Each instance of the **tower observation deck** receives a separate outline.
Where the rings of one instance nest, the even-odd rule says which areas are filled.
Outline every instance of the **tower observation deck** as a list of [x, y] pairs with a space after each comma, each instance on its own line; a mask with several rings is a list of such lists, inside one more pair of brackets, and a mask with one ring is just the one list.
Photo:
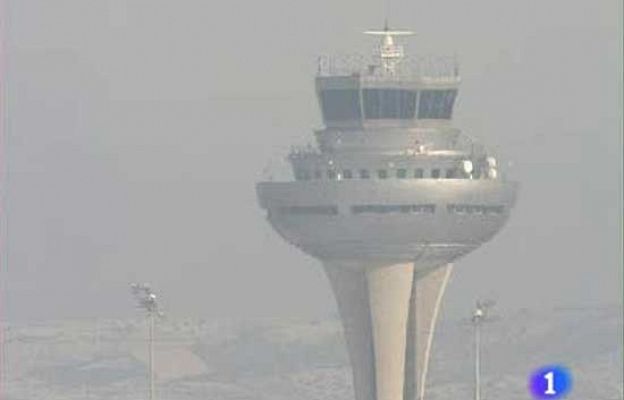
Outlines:
[[289, 156], [295, 180], [282, 182], [262, 182], [257, 185], [258, 200], [272, 226], [285, 240], [321, 261], [333, 289], [342, 321], [352, 367], [356, 400], [421, 400], [425, 398], [426, 379], [436, 319], [454, 261], [488, 241], [503, 227], [515, 202], [517, 185], [507, 179], [496, 159], [487, 150], [452, 125], [453, 110], [460, 82], [457, 64], [453, 58], [409, 58], [398, 40], [413, 33], [405, 31], [386, 30], [365, 32], [382, 38], [372, 60], [357, 56], [321, 57], [315, 82], [324, 128], [315, 132], [316, 147], [293, 151]]

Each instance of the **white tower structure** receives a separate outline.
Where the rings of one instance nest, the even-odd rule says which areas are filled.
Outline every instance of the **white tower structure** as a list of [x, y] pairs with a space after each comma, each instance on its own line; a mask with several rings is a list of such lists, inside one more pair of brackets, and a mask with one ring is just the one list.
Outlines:
[[490, 240], [503, 226], [515, 201], [516, 183], [506, 180], [494, 157], [481, 146], [452, 125], [452, 114], [460, 80], [454, 59], [443, 59], [414, 61], [407, 56], [397, 39], [413, 34], [408, 31], [386, 30], [366, 32], [381, 37], [381, 43], [371, 63], [353, 63], [354, 58], [322, 59], [316, 79], [316, 89], [325, 127], [315, 132], [317, 148], [292, 151], [289, 158], [295, 177], [294, 181], [258, 183], [257, 190], [259, 202], [272, 226], [285, 240], [321, 261], [333, 290], [342, 321], [352, 367], [356, 400], [423, 400], [437, 316], [453, 267], [452, 262]]

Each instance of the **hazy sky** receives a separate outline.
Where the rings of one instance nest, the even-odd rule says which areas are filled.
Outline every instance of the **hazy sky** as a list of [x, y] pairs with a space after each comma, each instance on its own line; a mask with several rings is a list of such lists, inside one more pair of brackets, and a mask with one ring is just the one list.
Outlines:
[[374, 43], [359, 32], [381, 26], [386, 15], [393, 26], [417, 31], [407, 47], [411, 53], [459, 54], [463, 81], [454, 123], [496, 151], [522, 186], [517, 206], [506, 228], [491, 242], [459, 262], [444, 304], [447, 318], [466, 314], [477, 296], [495, 297], [501, 310], [525, 307], [594, 305], [621, 302], [621, 156], [620, 111], [622, 107], [621, 1], [535, 0], [304, 1], [108, 0], [14, 0], [5, 5], [8, 90], [2, 144], [5, 165], [2, 217], [6, 230], [2, 272], [4, 313], [14, 319], [129, 315], [134, 312], [127, 284], [135, 280], [152, 282], [164, 299], [166, 310], [175, 315], [234, 317], [322, 317], [335, 313], [332, 295], [319, 264], [287, 244], [273, 232], [256, 203], [255, 186], [266, 166], [287, 172], [282, 159], [290, 145], [311, 142], [320, 120], [313, 89], [316, 56], [322, 54], [368, 52]]

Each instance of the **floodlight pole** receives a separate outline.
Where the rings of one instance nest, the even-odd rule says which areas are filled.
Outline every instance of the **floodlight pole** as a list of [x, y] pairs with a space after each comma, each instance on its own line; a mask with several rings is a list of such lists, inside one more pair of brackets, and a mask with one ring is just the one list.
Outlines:
[[149, 321], [148, 354], [148, 367], [149, 369], [148, 374], [149, 396], [149, 400], [154, 400], [155, 389], [154, 368], [154, 348], [153, 344], [154, 340], [155, 316], [155, 312], [151, 309], [148, 314]]
[[476, 319], [474, 324], [475, 328], [474, 345], [475, 359], [474, 372], [475, 374], [474, 379], [475, 379], [474, 386], [474, 400], [481, 400], [481, 381], [480, 377], [481, 371], [480, 372], [481, 344], [481, 323], [480, 318]]
[[135, 284], [131, 284], [131, 289], [138, 302], [140, 308], [141, 308], [147, 312], [148, 336], [147, 341], [148, 349], [148, 371], [147, 375], [148, 395], [148, 400], [155, 400], [155, 374], [154, 365], [155, 361], [154, 352], [154, 344], [155, 322], [156, 317], [161, 315], [156, 296], [153, 292], [148, 284]]
[[474, 364], [474, 400], [481, 400], [481, 330], [481, 326], [486, 316], [486, 307], [478, 300], [477, 305], [472, 317], [472, 321], [474, 328], [474, 357], [475, 355]]

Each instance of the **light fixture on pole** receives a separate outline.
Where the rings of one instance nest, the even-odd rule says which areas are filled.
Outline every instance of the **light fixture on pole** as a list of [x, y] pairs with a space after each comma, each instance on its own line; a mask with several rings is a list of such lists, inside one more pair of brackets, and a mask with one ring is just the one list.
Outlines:
[[495, 305], [495, 302], [491, 300], [478, 300], [476, 303], [476, 307], [473, 313], [471, 320], [474, 327], [474, 353], [475, 357], [474, 362], [474, 400], [481, 400], [481, 327], [484, 322], [490, 320], [489, 315], [489, 309]]
[[157, 296], [152, 290], [149, 284], [146, 283], [142, 284], [134, 283], [130, 285], [132, 293], [137, 301], [139, 308], [147, 312], [148, 322], [148, 380], [149, 400], [154, 400], [155, 397], [154, 361], [154, 347], [153, 349], [155, 321], [156, 317], [162, 317], [163, 314], [160, 310], [157, 300]]

